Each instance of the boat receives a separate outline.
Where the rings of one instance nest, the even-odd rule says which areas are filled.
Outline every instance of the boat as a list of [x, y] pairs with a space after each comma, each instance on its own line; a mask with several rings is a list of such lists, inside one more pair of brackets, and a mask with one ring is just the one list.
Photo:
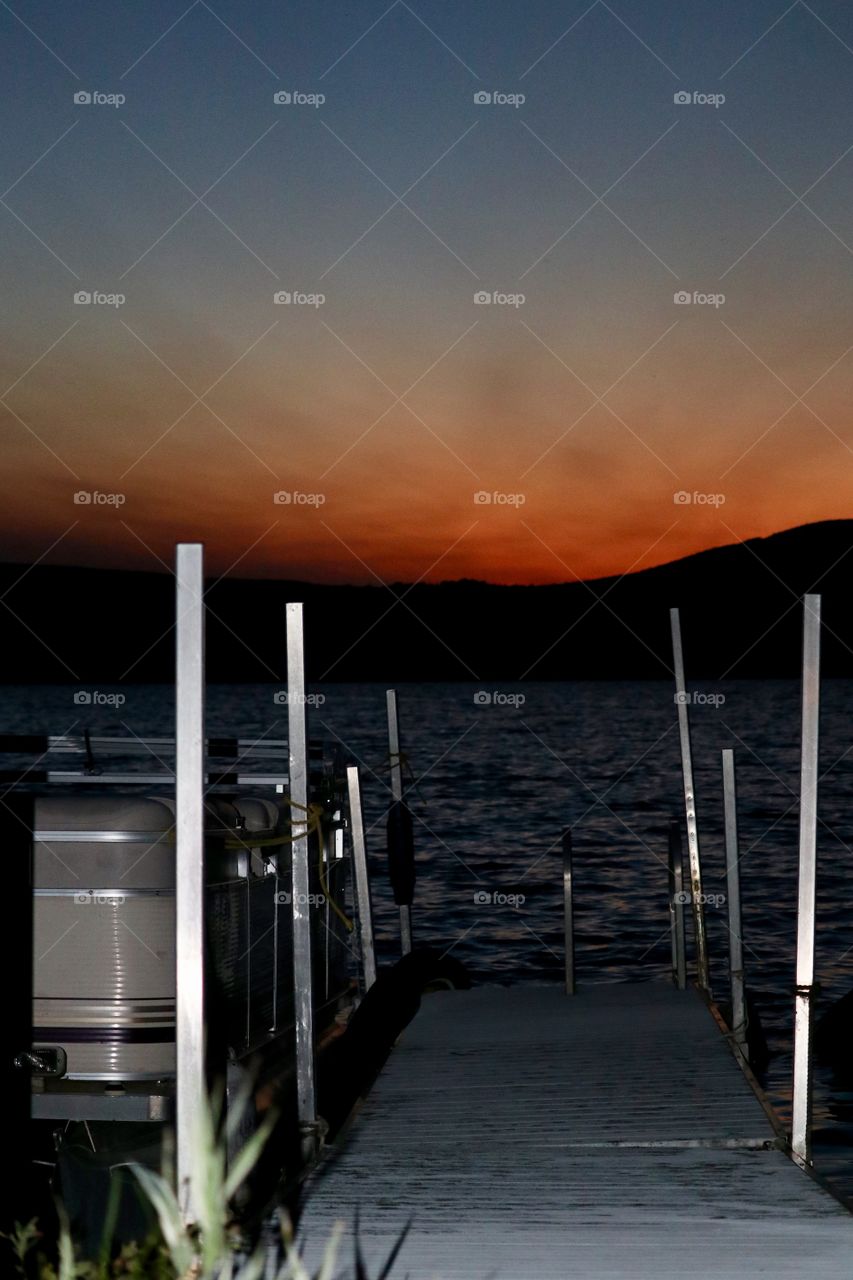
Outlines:
[[[123, 1092], [134, 1115], [163, 1118], [175, 1077], [175, 803], [169, 796], [85, 787], [86, 794], [48, 794], [36, 798], [34, 827], [33, 1050], [34, 1114], [45, 1119], [101, 1119], [105, 1095], [113, 1105], [109, 1114], [122, 1114], [115, 1104]], [[208, 1034], [212, 1050], [236, 1065], [260, 1056], [287, 1065], [293, 1040], [291, 809], [284, 794], [225, 788], [205, 799], [205, 867]], [[332, 763], [320, 759], [314, 780], [318, 795], [310, 832], [313, 995], [319, 1026], [334, 1016], [349, 992], [345, 916], [338, 904], [346, 896], [346, 861]]]

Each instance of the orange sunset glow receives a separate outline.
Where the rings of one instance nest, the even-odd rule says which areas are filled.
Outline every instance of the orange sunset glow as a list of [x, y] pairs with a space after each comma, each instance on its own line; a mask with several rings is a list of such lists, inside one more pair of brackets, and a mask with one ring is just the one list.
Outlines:
[[[176, 540], [204, 540], [212, 573], [348, 582], [474, 579], [533, 584], [626, 573], [714, 546], [851, 513], [851, 171], [841, 109], [853, 55], [802, 10], [761, 40], [739, 8], [720, 26], [713, 13], [634, 4], [621, 26], [599, 6], [568, 32], [560, 6], [545, 4], [534, 20], [513, 4], [459, 13], [435, 2], [426, 28], [397, 6], [358, 43], [364, 18], [339, 12], [336, 27], [306, 14], [283, 46], [259, 12], [238, 39], [197, 9], [148, 50], [163, 24], [140, 17], [85, 44], [79, 30], [57, 17], [53, 53], [12, 23], [16, 84], [29, 70], [47, 86], [40, 100], [17, 100], [17, 127], [2, 142], [8, 182], [2, 364], [5, 481], [1, 518], [5, 560], [155, 569], [169, 567]], [[95, 79], [126, 99], [118, 105], [77, 104], [74, 94]], [[723, 103], [679, 102], [684, 89], [712, 88]], [[301, 85], [306, 102], [276, 102], [282, 83]]]

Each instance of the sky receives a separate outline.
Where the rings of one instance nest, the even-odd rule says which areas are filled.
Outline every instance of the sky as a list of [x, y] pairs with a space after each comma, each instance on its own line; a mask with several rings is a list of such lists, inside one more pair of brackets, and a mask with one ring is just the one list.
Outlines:
[[147, 4], [0, 2], [4, 130], [0, 131], [0, 376], [4, 466], [0, 499], [0, 558], [7, 561], [169, 568], [176, 540], [203, 540], [211, 572], [345, 582], [486, 579], [497, 582], [551, 582], [633, 571], [702, 549], [853, 512], [853, 439], [849, 411], [853, 373], [853, 9], [839, 0], [693, 0], [484, 0], [300, 4], [151, 0]]

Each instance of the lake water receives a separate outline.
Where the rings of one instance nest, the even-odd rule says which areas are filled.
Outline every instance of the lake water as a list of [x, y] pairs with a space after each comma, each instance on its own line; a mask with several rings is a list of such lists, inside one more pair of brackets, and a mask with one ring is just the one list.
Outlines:
[[[421, 684], [399, 686], [403, 748], [416, 784], [411, 790], [419, 877], [414, 914], [416, 940], [451, 952], [483, 980], [562, 979], [561, 830], [574, 828], [578, 981], [649, 980], [669, 973], [666, 821], [680, 810], [680, 763], [676, 710], [670, 683]], [[728, 994], [720, 748], [734, 747], [737, 761], [746, 976], [771, 1042], [768, 1092], [784, 1115], [789, 1109], [796, 894], [799, 742], [799, 686], [795, 681], [739, 682], [695, 686], [691, 711], [698, 811], [713, 984], [718, 999]], [[817, 964], [825, 1004], [853, 989], [853, 681], [824, 682], [821, 755]], [[317, 689], [325, 701], [310, 710], [310, 735], [336, 741], [361, 767], [369, 847], [373, 861], [378, 939], [383, 958], [394, 958], [396, 914], [384, 876], [384, 812], [389, 797], [384, 685], [331, 685]], [[8, 732], [129, 731], [140, 735], [172, 733], [173, 690], [166, 686], [123, 686], [124, 705], [76, 705], [70, 686], [5, 688], [2, 729]], [[853, 1192], [853, 1095], [819, 1068], [816, 1073], [816, 1164]], [[284, 737], [287, 709], [275, 702], [273, 686], [211, 686], [208, 692], [208, 731], [212, 734]]]

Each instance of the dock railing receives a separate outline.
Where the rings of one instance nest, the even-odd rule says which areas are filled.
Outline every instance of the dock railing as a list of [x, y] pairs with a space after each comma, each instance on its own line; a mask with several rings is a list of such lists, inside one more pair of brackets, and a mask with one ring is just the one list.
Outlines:
[[[802, 1166], [812, 1165], [813, 1043], [814, 1006], [817, 987], [815, 972], [815, 932], [819, 759], [821, 595], [808, 593], [803, 600], [803, 628], [801, 694], [801, 735], [797, 923], [792, 1100], [790, 1155]], [[747, 1049], [748, 1012], [744, 971], [735, 762], [733, 749], [722, 750], [724, 838], [729, 940], [730, 1028], [734, 1042], [745, 1056]], [[698, 986], [707, 992], [711, 991], [704, 913], [689, 717], [679, 610], [670, 611], [690, 871]], [[680, 863], [680, 823], [670, 824], [670, 876], [672, 915], [673, 975], [678, 986], [683, 963], [679, 959], [677, 898], [684, 902], [688, 895], [674, 889]]]

